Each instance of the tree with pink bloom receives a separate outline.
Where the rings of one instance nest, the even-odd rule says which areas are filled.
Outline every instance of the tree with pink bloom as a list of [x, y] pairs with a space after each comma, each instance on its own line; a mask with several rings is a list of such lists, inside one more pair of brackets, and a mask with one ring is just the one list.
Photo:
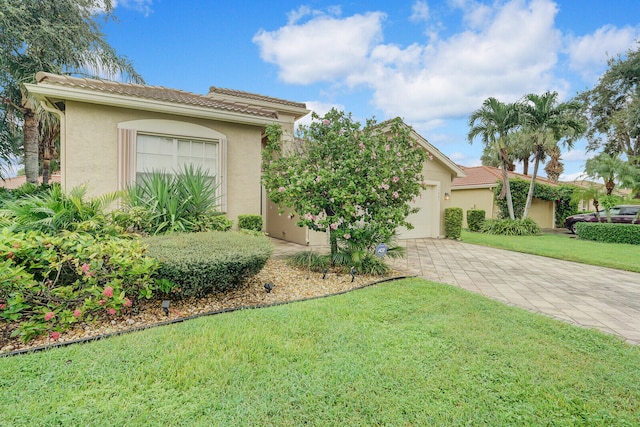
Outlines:
[[[391, 238], [399, 226], [412, 227], [405, 219], [417, 210], [409, 204], [424, 188], [422, 170], [428, 154], [412, 139], [412, 130], [398, 118], [382, 123], [370, 119], [363, 125], [353, 120], [351, 114], [332, 109], [323, 118], [313, 112], [311, 125], [300, 127], [293, 142], [282, 142], [282, 129], [277, 125], [267, 126], [267, 144], [263, 153], [263, 182], [269, 198], [283, 210], [287, 207], [300, 214], [297, 224], [315, 231], [329, 230], [332, 257], [338, 252], [338, 243], [349, 241], [351, 245], [371, 246]], [[282, 187], [288, 188], [286, 192], [277, 191]]]

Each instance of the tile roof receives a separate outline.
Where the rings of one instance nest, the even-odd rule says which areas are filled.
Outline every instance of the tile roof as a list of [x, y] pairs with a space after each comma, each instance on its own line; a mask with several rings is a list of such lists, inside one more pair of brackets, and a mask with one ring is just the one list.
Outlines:
[[153, 86], [74, 77], [58, 75], [44, 72], [38, 72], [36, 77], [37, 83], [46, 83], [60, 86], [77, 88], [116, 95], [161, 101], [218, 110], [227, 111], [269, 118], [279, 118], [276, 110], [248, 104], [217, 99], [210, 97], [180, 90], [167, 88], [160, 86]]
[[237, 90], [222, 88], [211, 86], [209, 90], [209, 94], [207, 96], [223, 95], [227, 95], [235, 97], [243, 98], [260, 101], [284, 105], [299, 108], [306, 109], [306, 104], [282, 99], [278, 98], [270, 97], [253, 93]]
[[[497, 181], [502, 179], [502, 170], [498, 168], [487, 166], [468, 167], [460, 166], [466, 176], [459, 178], [454, 178], [452, 184], [452, 188], [459, 187], [489, 187], [495, 185]], [[532, 175], [526, 175], [509, 171], [508, 175], [510, 179], [517, 178], [530, 181]], [[537, 182], [555, 186], [558, 184], [550, 182], [546, 177], [536, 176], [536, 182]]]

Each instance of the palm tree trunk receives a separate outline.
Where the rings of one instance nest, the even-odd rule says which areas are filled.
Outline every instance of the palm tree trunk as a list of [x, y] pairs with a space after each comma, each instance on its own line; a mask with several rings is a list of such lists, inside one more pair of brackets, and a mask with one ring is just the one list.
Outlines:
[[24, 159], [26, 180], [27, 182], [37, 184], [39, 174], [38, 165], [38, 120], [33, 109], [26, 108], [24, 114], [24, 127], [23, 131], [24, 137], [23, 145], [24, 151]]
[[515, 219], [514, 213], [513, 204], [508, 177], [508, 173], [507, 169], [508, 165], [503, 161], [502, 173], [503, 177], [503, 189], [505, 192], [510, 219]]
[[533, 174], [531, 178], [528, 192], [526, 202], [522, 216], [523, 221], [526, 217], [527, 218], [532, 202], [533, 195], [535, 186], [535, 182], [538, 173], [539, 165], [541, 154], [537, 152], [534, 161], [534, 167]]

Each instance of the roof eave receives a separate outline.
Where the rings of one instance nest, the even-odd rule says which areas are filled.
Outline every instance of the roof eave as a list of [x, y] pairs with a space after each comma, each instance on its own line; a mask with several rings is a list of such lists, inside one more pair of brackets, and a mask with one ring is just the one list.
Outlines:
[[76, 101], [122, 108], [126, 108], [208, 119], [212, 119], [221, 121], [263, 126], [273, 123], [281, 123], [279, 119], [274, 117], [258, 116], [241, 113], [208, 108], [165, 101], [106, 93], [72, 87], [53, 85], [45, 83], [25, 84], [27, 90], [41, 100], [47, 99]]

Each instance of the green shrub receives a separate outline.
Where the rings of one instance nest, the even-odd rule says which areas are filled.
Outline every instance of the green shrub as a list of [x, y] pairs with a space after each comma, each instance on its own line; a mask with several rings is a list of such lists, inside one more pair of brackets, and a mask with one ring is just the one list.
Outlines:
[[480, 231], [481, 228], [485, 220], [486, 214], [484, 210], [476, 209], [467, 210], [467, 224], [470, 231], [476, 232]]
[[500, 235], [525, 236], [530, 235], [537, 235], [541, 233], [540, 227], [530, 218], [523, 219], [525, 220], [519, 219], [514, 220], [508, 219], [491, 219], [485, 220], [481, 229], [480, 232], [489, 234]]
[[238, 228], [241, 229], [251, 230], [261, 232], [262, 231], [263, 221], [261, 216], [256, 214], [242, 214], [238, 216]]
[[[140, 229], [134, 230], [154, 235], [172, 232], [183, 232], [200, 231], [208, 229], [209, 216], [216, 214], [218, 198], [216, 195], [219, 184], [202, 169], [191, 166], [187, 166], [173, 174], [162, 171], [154, 171], [143, 175], [140, 182], [129, 187], [124, 195], [125, 212], [129, 211], [134, 208], [141, 208], [146, 210], [144, 222], [133, 222]], [[114, 216], [115, 222], [128, 228], [128, 219], [126, 214]]]
[[9, 322], [12, 337], [18, 336], [26, 342], [46, 332], [57, 333], [65, 330], [72, 324], [79, 321], [89, 321], [98, 316], [113, 316], [134, 305], [135, 299], [152, 297], [157, 283], [151, 278], [157, 267], [157, 262], [144, 254], [144, 248], [139, 241], [108, 236], [97, 237], [84, 233], [63, 233], [53, 236], [34, 231], [12, 234], [7, 228], [0, 233], [0, 290], [0, 318]]
[[13, 230], [20, 232], [33, 230], [49, 233], [58, 233], [62, 231], [74, 231], [89, 232], [93, 234], [117, 234], [115, 228], [108, 224], [105, 209], [117, 199], [117, 194], [113, 193], [97, 198], [86, 198], [87, 190], [85, 186], [76, 187], [68, 193], [63, 192], [59, 185], [55, 185], [45, 190], [41, 190], [31, 193], [25, 193], [13, 200], [5, 201], [0, 212], [0, 227], [12, 226]]
[[160, 262], [156, 278], [167, 280], [180, 288], [180, 296], [185, 297], [199, 297], [216, 292], [222, 292], [236, 289], [261, 270], [271, 254], [272, 246], [265, 236], [252, 236], [240, 233], [207, 232], [205, 233], [175, 233], [166, 235], [152, 236], [142, 239], [148, 246], [147, 254]]
[[576, 227], [577, 235], [582, 239], [609, 243], [640, 244], [640, 226], [632, 224], [597, 223], [577, 222]]
[[312, 251], [301, 251], [290, 256], [288, 259], [291, 264], [297, 267], [307, 269], [314, 272], [321, 272], [325, 269], [329, 268], [331, 263], [330, 264], [329, 255], [324, 254], [320, 254], [316, 252]]
[[459, 239], [461, 235], [463, 218], [463, 212], [462, 208], [456, 207], [452, 207], [444, 209], [445, 231], [445, 237], [451, 239]]
[[212, 213], [198, 216], [194, 221], [193, 232], [220, 231], [229, 231], [233, 226], [233, 221], [228, 219], [227, 217], [220, 213]]

